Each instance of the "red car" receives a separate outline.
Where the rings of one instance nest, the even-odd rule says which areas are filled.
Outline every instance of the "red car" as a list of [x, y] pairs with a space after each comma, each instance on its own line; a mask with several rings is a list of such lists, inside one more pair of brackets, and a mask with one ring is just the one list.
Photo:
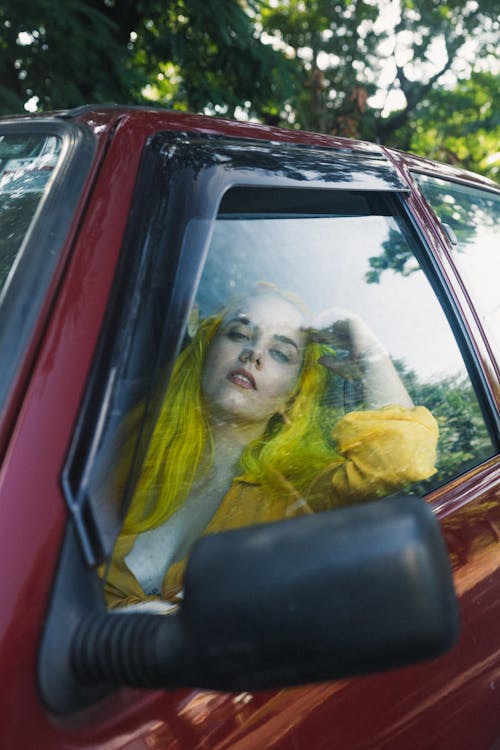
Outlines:
[[[0, 119], [1, 452], [0, 517], [1, 591], [1, 748], [169, 750], [207, 749], [491, 750], [500, 747], [500, 546], [498, 337], [498, 258], [499, 188], [486, 178], [378, 146], [320, 135], [153, 110], [90, 107], [63, 113]], [[190, 554], [181, 601], [164, 615], [139, 607], [109, 609], [103, 586], [122, 524], [174, 362], [197, 326], [234, 296], [259, 283], [291, 292], [314, 319], [346, 309], [368, 323], [412, 401], [429, 412], [440, 430], [435, 468], [407, 481], [389, 498], [369, 502], [203, 536]], [[359, 378], [337, 377], [322, 408], [326, 425], [360, 407]], [[398, 473], [399, 446], [392, 444], [379, 460]], [[304, 450], [296, 472], [308, 471], [312, 454]], [[276, 346], [271, 354], [280, 366], [290, 355]], [[338, 371], [350, 354], [339, 347], [335, 354]], [[231, 376], [251, 391], [245, 369]], [[128, 421], [135, 422], [126, 441], [119, 437]]]

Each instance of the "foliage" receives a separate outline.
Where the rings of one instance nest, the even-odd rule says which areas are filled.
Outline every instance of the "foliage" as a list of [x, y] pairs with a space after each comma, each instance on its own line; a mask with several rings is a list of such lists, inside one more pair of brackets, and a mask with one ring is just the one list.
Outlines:
[[493, 179], [500, 179], [500, 87], [498, 77], [488, 72], [475, 72], [469, 79], [459, 82], [453, 90], [439, 89], [432, 92], [417, 106], [415, 124], [409, 139], [409, 146], [412, 151], [475, 171], [479, 171]]
[[166, 107], [238, 117], [251, 117], [269, 123], [373, 140], [482, 171], [496, 177], [499, 165], [491, 164], [489, 154], [498, 150], [498, 77], [483, 71], [469, 76], [471, 68], [495, 59], [500, 27], [494, 0], [388, 0], [205, 0], [41, 0], [4, 0], [0, 8], [0, 113], [66, 108], [92, 102], [151, 103]]
[[[114, 10], [103, 3], [74, 0], [39, 0], [38, 4], [27, 0], [7, 0], [0, 9], [0, 81], [0, 111], [5, 112], [22, 111], [26, 101], [35, 96], [40, 110], [74, 106], [90, 101], [115, 101], [121, 98], [131, 98], [134, 80], [145, 83], [145, 78], [130, 68], [130, 54], [124, 38], [125, 32], [120, 29]], [[128, 16], [129, 7], [122, 8], [124, 20]]]
[[261, 102], [279, 96], [279, 90], [287, 90], [287, 64], [279, 54], [259, 40], [255, 24], [256, 14], [260, 6], [259, 0], [244, 3], [237, 0], [174, 0], [167, 4], [158, 3], [158, 11], [154, 18], [145, 20], [138, 31], [135, 43], [135, 60], [141, 63], [154, 63], [155, 73], [145, 91], [147, 98], [159, 104], [177, 108], [235, 116], [238, 107], [248, 114], [255, 114]]
[[[292, 96], [281, 111], [282, 120], [304, 128], [354, 137], [363, 137], [406, 149], [410, 148], [412, 127], [418, 108], [430, 93], [436, 90], [444, 75], [453, 70], [454, 76], [463, 76], [469, 69], [464, 63], [464, 52], [488, 59], [495, 59], [499, 25], [495, 4], [489, 0], [475, 2], [423, 0], [417, 4], [412, 0], [376, 3], [315, 0], [306, 3], [301, 0], [280, 0], [261, 12], [263, 28], [275, 39], [294, 65], [296, 85]], [[400, 103], [399, 111], [387, 113], [384, 104], [396, 94]], [[414, 141], [415, 150], [428, 147], [428, 143]]]
[[42, 0], [35, 4], [28, 0], [8, 0], [0, 10], [0, 81], [0, 112], [22, 111], [26, 101], [35, 95], [39, 110], [70, 107], [91, 102], [115, 102], [138, 103], [153, 99], [156, 103], [199, 111], [205, 108], [233, 115], [236, 107], [250, 108], [248, 102], [258, 102], [263, 90], [267, 99], [277, 87], [286, 87], [286, 64], [282, 64], [281, 57], [258, 40], [252, 19], [258, 6], [257, 0], [243, 4], [236, 0], [173, 0], [167, 3], [156, 0], [120, 0]]
[[[418, 4], [413, 0], [400, 0], [400, 17], [395, 24], [391, 36], [394, 41], [390, 56], [394, 69], [394, 79], [387, 89], [398, 89], [405, 103], [399, 111], [383, 117], [381, 112], [377, 123], [376, 133], [380, 142], [406, 149], [410, 148], [405, 127], [413, 119], [420, 103], [443, 82], [445, 75], [452, 72], [459, 79], [467, 76], [472, 64], [482, 58], [496, 61], [499, 30], [498, 6], [494, 0], [478, 0], [470, 3], [459, 0], [419, 0]], [[472, 58], [469, 64], [465, 64], [466, 58]]]
[[439, 427], [437, 474], [417, 487], [417, 493], [424, 493], [486, 459], [492, 454], [492, 447], [478, 402], [469, 379], [466, 375], [447, 376], [433, 383], [421, 383], [414, 371], [406, 368], [403, 362], [399, 361], [395, 364], [404, 383], [415, 403], [425, 405], [437, 420]]
[[264, 31], [271, 36], [293, 64], [295, 75], [295, 86], [291, 97], [285, 102], [286, 106], [279, 112], [280, 101], [275, 101], [273, 115], [281, 115], [288, 122], [309, 130], [352, 136], [358, 135], [366, 108], [366, 101], [369, 94], [374, 92], [374, 86], [367, 83], [366, 71], [370, 68], [377, 68], [376, 49], [378, 41], [373, 29], [373, 23], [379, 15], [377, 6], [364, 0], [352, 2], [333, 0], [312, 0], [306, 3], [301, 0], [282, 0], [282, 2], [268, 6], [262, 12], [262, 23]]

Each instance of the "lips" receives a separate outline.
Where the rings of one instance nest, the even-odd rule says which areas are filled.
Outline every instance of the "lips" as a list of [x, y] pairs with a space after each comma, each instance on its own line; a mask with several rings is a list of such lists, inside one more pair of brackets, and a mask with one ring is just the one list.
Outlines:
[[227, 379], [232, 383], [244, 389], [253, 390], [257, 390], [257, 388], [255, 380], [251, 373], [244, 369], [240, 369], [233, 370], [227, 375]]

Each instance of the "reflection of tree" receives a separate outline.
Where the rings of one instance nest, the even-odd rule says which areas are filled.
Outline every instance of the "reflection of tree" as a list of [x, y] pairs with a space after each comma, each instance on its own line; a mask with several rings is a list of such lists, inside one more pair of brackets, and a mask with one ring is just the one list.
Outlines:
[[418, 493], [425, 493], [492, 455], [492, 448], [477, 399], [468, 377], [464, 374], [447, 376], [433, 383], [421, 383], [415, 371], [407, 369], [403, 361], [396, 361], [395, 365], [414, 402], [426, 406], [435, 417], [439, 425], [440, 434], [438, 448], [437, 474], [419, 485]]
[[218, 166], [227, 170], [237, 169], [251, 175], [253, 179], [260, 170], [266, 174], [306, 183], [316, 181], [331, 184], [338, 183], [364, 187], [372, 181], [378, 185], [383, 181], [386, 188], [401, 188], [401, 183], [397, 174], [392, 169], [386, 168], [377, 151], [368, 152], [353, 159], [352, 154], [332, 149], [332, 143], [325, 139], [324, 148], [317, 146], [313, 150], [291, 143], [266, 142], [251, 138], [228, 139], [223, 136], [208, 136], [162, 134], [153, 139], [152, 148], [159, 150], [164, 157], [169, 170], [177, 168], [192, 169], [195, 177], [208, 168]]
[[19, 196], [8, 194], [0, 198], [0, 290], [3, 287], [34, 214], [40, 197], [38, 193], [30, 193]]
[[450, 555], [451, 562], [454, 572], [475, 558], [474, 565], [462, 571], [461, 575], [455, 577], [456, 589], [459, 594], [471, 588], [481, 576], [481, 571], [492, 568], [497, 571], [496, 553], [500, 539], [500, 510], [498, 499], [491, 495], [486, 494], [478, 497], [474, 502], [467, 504], [456, 513], [450, 515], [441, 520], [441, 526]]
[[498, 198], [495, 194], [470, 188], [465, 192], [463, 188], [445, 182], [423, 177], [417, 177], [421, 189], [434, 211], [441, 221], [449, 225], [455, 233], [459, 242], [458, 249], [474, 241], [479, 227], [493, 227], [498, 220]]
[[367, 283], [379, 283], [382, 271], [390, 269], [406, 277], [419, 269], [413, 253], [406, 242], [404, 236], [398, 231], [391, 228], [388, 239], [382, 243], [383, 251], [380, 255], [369, 258], [370, 270], [366, 272], [365, 277]]
[[[496, 194], [471, 188], [464, 192], [464, 188], [439, 180], [422, 176], [416, 176], [420, 186], [426, 198], [439, 219], [453, 230], [458, 240], [456, 252], [462, 252], [476, 241], [479, 228], [491, 229], [498, 224], [498, 198]], [[370, 269], [366, 272], [365, 277], [368, 283], [379, 283], [382, 272], [389, 269], [406, 276], [418, 269], [413, 253], [402, 234], [391, 229], [388, 240], [382, 244], [383, 250], [381, 255], [369, 258]]]

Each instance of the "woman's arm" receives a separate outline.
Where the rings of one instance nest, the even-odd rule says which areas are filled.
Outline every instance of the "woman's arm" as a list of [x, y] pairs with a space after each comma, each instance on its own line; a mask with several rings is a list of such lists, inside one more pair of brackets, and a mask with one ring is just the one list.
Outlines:
[[357, 316], [346, 311], [333, 308], [325, 312], [318, 318], [310, 332], [313, 341], [330, 345], [336, 350], [336, 355], [326, 355], [320, 358], [319, 362], [329, 369], [347, 380], [358, 380], [362, 382], [365, 407], [369, 409], [376, 409], [389, 405], [397, 405], [409, 408], [413, 408], [413, 403], [394, 366], [391, 359], [377, 338], [365, 323]]
[[345, 414], [335, 425], [332, 435], [340, 460], [336, 460], [319, 475], [312, 488], [316, 499], [316, 511], [328, 499], [333, 506], [386, 496], [412, 483], [428, 479], [435, 471], [438, 426], [435, 419], [425, 407], [414, 405], [388, 354], [368, 326], [357, 316], [344, 310], [330, 309], [317, 318], [309, 332], [312, 341], [330, 346], [335, 352], [320, 357], [319, 362], [344, 379], [360, 381], [363, 389], [363, 405], [361, 409]]
[[426, 480], [435, 473], [436, 453], [438, 434], [437, 422], [425, 407], [419, 406], [410, 409], [399, 406], [385, 406], [379, 409], [350, 412], [341, 418], [334, 427], [332, 435], [337, 451], [337, 458], [319, 474], [310, 487], [311, 495], [309, 502], [315, 512], [348, 504], [384, 497], [400, 490], [415, 482]]

